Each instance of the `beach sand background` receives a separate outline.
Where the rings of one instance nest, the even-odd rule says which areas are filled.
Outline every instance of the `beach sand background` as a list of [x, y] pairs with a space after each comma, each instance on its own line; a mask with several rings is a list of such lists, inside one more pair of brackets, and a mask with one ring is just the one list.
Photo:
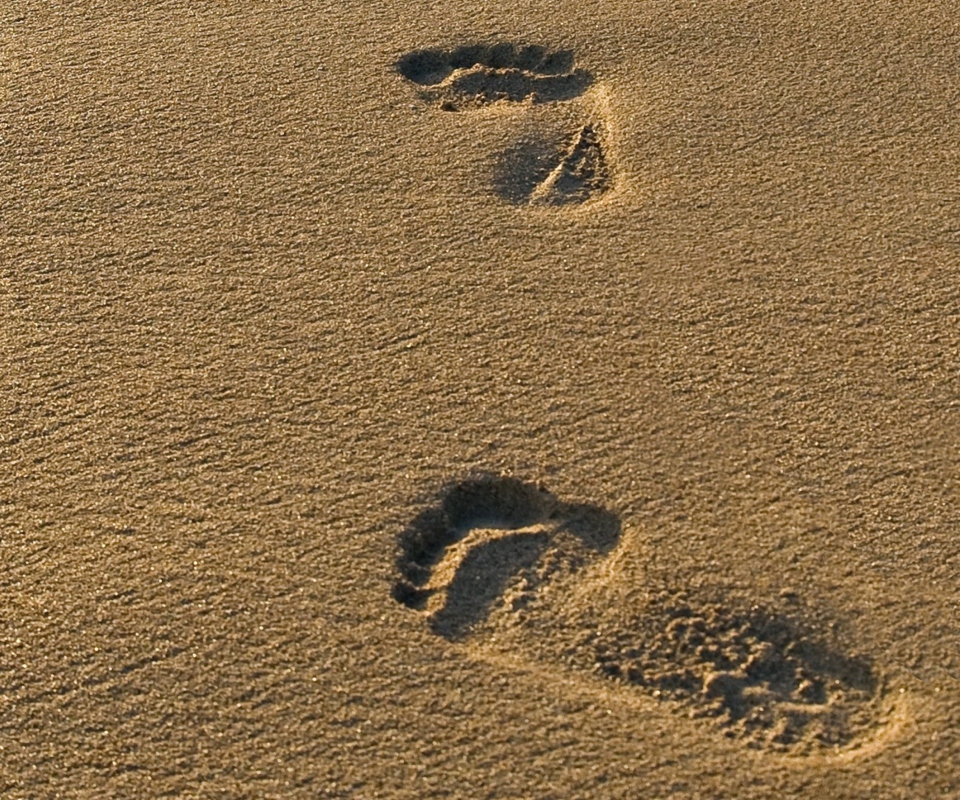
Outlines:
[[[7, 2], [0, 3], [0, 789], [4, 797], [928, 798], [960, 796], [960, 113], [960, 14], [954, 2], [423, 2]], [[864, 664], [865, 717], [836, 748], [814, 739], [802, 747], [734, 735], [723, 718], [691, 715], [691, 702], [590, 666], [586, 641], [602, 627], [622, 651], [649, 646], [656, 598], [682, 598], [697, 612], [787, 619], [840, 664]], [[500, 44], [543, 46], [560, 70], [589, 76], [570, 96], [472, 100], [467, 87], [444, 109], [435, 78], [413, 81], [397, 65]], [[598, 547], [526, 590], [533, 621], [518, 618], [494, 590], [519, 579], [523, 543], [554, 542], [543, 511], [511, 522], [507, 495], [543, 486], [563, 509], [592, 507], [613, 533]], [[451, 583], [470, 556], [454, 547], [406, 553], [402, 536], [439, 505], [477, 485], [489, 494], [442, 533], [479, 546], [517, 527], [517, 550], [499, 549], [470, 590]], [[599, 139], [603, 181], [567, 203], [531, 202], [529, 152], [554, 167], [586, 128]], [[477, 625], [437, 627], [444, 600], [465, 604]], [[405, 579], [429, 602], [396, 602]], [[495, 65], [465, 80], [496, 82]]]

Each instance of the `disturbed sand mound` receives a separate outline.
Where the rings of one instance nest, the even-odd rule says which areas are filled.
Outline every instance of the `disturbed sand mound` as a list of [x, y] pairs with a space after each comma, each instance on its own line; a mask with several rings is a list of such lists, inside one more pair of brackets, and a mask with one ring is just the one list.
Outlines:
[[883, 682], [868, 658], [847, 655], [801, 622], [757, 604], [741, 610], [695, 599], [684, 592], [659, 591], [627, 615], [599, 607], [582, 585], [594, 579], [589, 570], [609, 557], [621, 537], [617, 515], [596, 506], [562, 502], [542, 487], [507, 478], [487, 475], [447, 485], [436, 503], [421, 513], [401, 535], [394, 598], [424, 613], [432, 631], [448, 639], [498, 649], [514, 647], [578, 670], [585, 678], [600, 676], [688, 711], [690, 717], [709, 720], [726, 736], [744, 741], [749, 747], [806, 755], [856, 746], [883, 727]]

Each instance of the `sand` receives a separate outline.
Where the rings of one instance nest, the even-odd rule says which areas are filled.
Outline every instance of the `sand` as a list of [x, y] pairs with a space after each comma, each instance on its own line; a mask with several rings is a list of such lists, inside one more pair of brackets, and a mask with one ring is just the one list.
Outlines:
[[952, 2], [613, 1], [441, 2], [5, 2], [0, 3], [0, 749], [2, 797], [960, 798], [960, 16]]

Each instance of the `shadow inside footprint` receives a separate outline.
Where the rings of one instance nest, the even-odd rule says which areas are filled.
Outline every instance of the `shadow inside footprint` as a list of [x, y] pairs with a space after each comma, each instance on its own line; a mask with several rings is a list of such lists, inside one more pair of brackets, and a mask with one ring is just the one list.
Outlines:
[[[394, 599], [412, 608], [423, 609], [432, 595], [443, 592], [443, 610], [434, 617], [444, 629], [451, 629], [449, 619], [463, 619], [454, 628], [462, 628], [483, 619], [492, 599], [497, 597], [508, 579], [537, 558], [554, 536], [562, 532], [571, 535], [586, 553], [606, 554], [616, 546], [620, 535], [620, 520], [609, 511], [593, 505], [563, 503], [543, 487], [508, 477], [484, 474], [470, 479], [450, 483], [441, 490], [437, 502], [419, 514], [399, 536], [400, 552], [396, 564], [400, 576], [393, 588]], [[443, 586], [431, 586], [431, 579], [451, 548], [477, 530], [489, 530], [491, 536], [475, 543], [459, 562], [450, 580]]]
[[608, 555], [619, 542], [621, 534], [621, 524], [619, 518], [608, 510], [592, 504], [563, 504], [560, 508], [562, 512], [556, 516], [562, 517], [562, 523], [557, 530], [569, 532], [589, 551], [600, 555]]
[[461, 46], [452, 50], [428, 49], [413, 51], [403, 56], [396, 64], [398, 72], [406, 78], [421, 85], [439, 84], [455, 70], [481, 66], [497, 69], [516, 69], [542, 75], [563, 75], [573, 71], [574, 57], [571, 50], [551, 51], [544, 47], [536, 45], [517, 45], [505, 42], [491, 45], [478, 44]]
[[522, 570], [534, 564], [550, 541], [546, 532], [534, 533], [513, 533], [482, 543], [471, 549], [460, 563], [453, 578], [447, 586], [443, 605], [431, 618], [431, 627], [434, 632], [451, 639], [458, 638], [485, 617], [491, 606], [502, 594], [510, 581]]
[[430, 593], [425, 587], [432, 571], [448, 547], [466, 535], [471, 528], [486, 524], [508, 530], [521, 528], [550, 513], [555, 501], [551, 494], [542, 489], [512, 478], [488, 475], [450, 483], [441, 490], [437, 503], [423, 510], [399, 536], [400, 554], [396, 562], [401, 578], [395, 584], [393, 593], [396, 600], [412, 608], [423, 608]]
[[557, 167], [562, 159], [564, 142], [558, 138], [525, 139], [504, 152], [496, 169], [494, 177], [494, 190], [502, 198], [515, 205], [522, 205], [527, 203], [539, 185], [545, 182], [550, 175]]
[[436, 103], [445, 110], [454, 111], [501, 101], [518, 102], [552, 102], [569, 100], [581, 95], [592, 82], [592, 77], [587, 71], [574, 68], [574, 57], [570, 50], [551, 51], [536, 45], [515, 45], [511, 43], [499, 43], [491, 45], [466, 45], [451, 50], [425, 49], [406, 54], [395, 65], [397, 72], [405, 78], [422, 87], [421, 98]]

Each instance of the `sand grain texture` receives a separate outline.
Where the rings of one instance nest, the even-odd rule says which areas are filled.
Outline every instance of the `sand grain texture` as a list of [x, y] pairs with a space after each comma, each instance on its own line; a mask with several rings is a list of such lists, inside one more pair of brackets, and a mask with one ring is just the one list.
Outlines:
[[5, 2], [0, 2], [0, 728], [2, 797], [926, 798], [960, 796], [960, 222], [960, 27], [951, 2], [556, 2], [506, 3]]

